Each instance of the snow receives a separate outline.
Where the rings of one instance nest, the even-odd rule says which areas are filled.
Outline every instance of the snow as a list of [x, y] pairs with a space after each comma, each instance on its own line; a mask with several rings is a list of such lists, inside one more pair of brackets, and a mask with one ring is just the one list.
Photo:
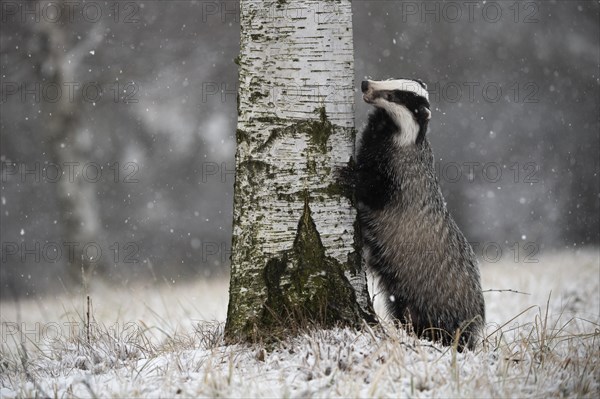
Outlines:
[[[482, 265], [482, 282], [487, 304], [487, 341], [475, 350], [462, 353], [415, 338], [384, 319], [380, 326], [364, 326], [361, 332], [349, 329], [312, 330], [278, 343], [223, 346], [222, 335], [227, 297], [227, 281], [204, 281], [174, 286], [137, 288], [127, 292], [97, 285], [91, 288], [94, 320], [89, 343], [82, 325], [82, 296], [48, 299], [41, 302], [1, 303], [3, 327], [2, 351], [0, 355], [0, 398], [47, 396], [56, 397], [433, 397], [596, 397], [600, 388], [598, 325], [600, 321], [599, 250], [578, 252], [546, 254], [538, 263], [514, 263], [510, 259]], [[9, 323], [19, 319], [17, 309], [21, 309], [20, 318], [27, 327], [28, 347], [27, 377], [16, 348], [10, 344], [16, 336]], [[35, 322], [63, 326], [66, 322], [73, 330], [69, 335], [45, 334], [35, 336]], [[375, 297], [376, 309], [382, 310], [380, 295]], [[519, 292], [501, 292], [504, 288]]]

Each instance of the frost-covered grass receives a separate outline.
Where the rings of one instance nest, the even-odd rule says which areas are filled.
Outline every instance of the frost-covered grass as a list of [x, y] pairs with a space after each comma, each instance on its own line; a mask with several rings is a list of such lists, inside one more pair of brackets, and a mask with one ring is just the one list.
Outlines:
[[194, 282], [184, 286], [142, 287], [127, 290], [95, 285], [89, 290], [91, 323], [88, 330], [85, 322], [88, 310], [86, 294], [1, 304], [2, 330], [2, 349], [0, 353], [0, 397], [8, 397], [261, 397], [598, 397], [600, 392], [600, 261], [598, 250], [548, 255], [535, 264], [503, 262], [482, 265], [483, 289], [509, 289], [529, 294], [491, 291], [486, 293], [488, 325], [484, 342], [474, 351], [458, 353], [452, 349], [418, 340], [384, 321], [380, 326], [356, 331], [345, 329], [310, 331], [276, 344], [223, 346], [222, 335], [227, 299], [227, 281]]

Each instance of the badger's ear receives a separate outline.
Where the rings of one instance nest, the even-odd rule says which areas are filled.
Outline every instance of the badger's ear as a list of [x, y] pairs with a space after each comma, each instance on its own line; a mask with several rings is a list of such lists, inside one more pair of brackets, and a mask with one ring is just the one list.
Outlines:
[[427, 85], [420, 79], [416, 79], [417, 82], [426, 90], [427, 90]]

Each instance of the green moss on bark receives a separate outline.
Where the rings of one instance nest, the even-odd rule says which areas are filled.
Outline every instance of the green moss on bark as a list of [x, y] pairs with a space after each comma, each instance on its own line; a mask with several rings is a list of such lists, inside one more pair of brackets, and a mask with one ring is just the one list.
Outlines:
[[270, 169], [270, 165], [264, 161], [256, 160], [246, 160], [240, 163], [239, 168], [245, 168], [253, 180], [256, 181], [258, 174], [265, 174], [269, 173]]
[[249, 100], [251, 103], [255, 103], [258, 99], [268, 97], [268, 94], [265, 94], [258, 91], [254, 91], [251, 95], [249, 99]]
[[328, 120], [326, 113], [325, 107], [321, 107], [314, 110], [319, 115], [319, 119], [306, 122], [307, 126], [306, 132], [309, 136], [311, 140], [317, 147], [322, 153], [326, 153], [327, 149], [326, 145], [329, 138], [334, 132], [334, 127], [332, 123]]
[[[320, 153], [324, 153], [328, 152], [327, 143], [330, 137], [334, 132], [336, 128], [328, 119], [325, 111], [325, 107], [315, 109], [315, 113], [319, 115], [319, 119], [296, 122], [289, 122], [283, 119], [272, 117], [260, 117], [256, 119], [259, 122], [273, 124], [285, 125], [285, 127], [276, 128], [272, 129], [267, 139], [257, 149], [259, 152], [269, 148], [275, 140], [283, 136], [305, 134], [308, 136], [310, 143], [314, 145]], [[259, 97], [260, 93], [255, 92], [250, 100], [252, 101]]]
[[330, 197], [342, 196], [351, 200], [352, 196], [351, 188], [346, 185], [342, 184], [338, 182], [335, 182], [330, 184], [324, 188], [315, 190], [314, 193], [321, 193], [325, 194]]
[[236, 129], [236, 142], [238, 145], [243, 142], [247, 142], [249, 141], [249, 137], [248, 133], [243, 130], [239, 129]]
[[227, 340], [231, 342], [242, 340], [271, 342], [294, 333], [307, 326], [330, 327], [337, 325], [359, 326], [363, 320], [374, 322], [373, 314], [365, 314], [358, 306], [354, 289], [346, 276], [346, 272], [351, 275], [360, 271], [360, 256], [354, 252], [348, 256], [348, 264], [342, 264], [335, 259], [327, 255], [310, 210], [308, 193], [304, 192], [304, 208], [298, 224], [296, 235], [292, 248], [266, 261], [262, 278], [266, 289], [266, 300], [261, 312], [252, 316], [234, 320], [234, 308], [241, 305], [233, 302], [229, 303]]
[[310, 324], [328, 327], [339, 324], [358, 326], [362, 318], [356, 302], [355, 291], [343, 272], [349, 267], [341, 264], [335, 259], [326, 255], [319, 233], [312, 217], [307, 193], [306, 195], [304, 209], [298, 224], [297, 233], [292, 249], [285, 252], [280, 256], [269, 259], [266, 264], [264, 276], [267, 292], [267, 299], [260, 321], [261, 326], [259, 330], [268, 331], [272, 338], [278, 338], [287, 333], [295, 326]]

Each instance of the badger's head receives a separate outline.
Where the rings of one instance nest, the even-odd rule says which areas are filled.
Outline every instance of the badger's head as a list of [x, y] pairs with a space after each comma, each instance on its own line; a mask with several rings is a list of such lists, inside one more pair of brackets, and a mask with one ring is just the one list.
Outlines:
[[418, 144], [423, 141], [431, 115], [426, 84], [418, 80], [404, 79], [393, 80], [377, 81], [367, 80], [362, 82], [361, 87], [364, 101], [377, 107], [385, 110], [398, 129], [394, 134], [397, 143], [402, 146]]

